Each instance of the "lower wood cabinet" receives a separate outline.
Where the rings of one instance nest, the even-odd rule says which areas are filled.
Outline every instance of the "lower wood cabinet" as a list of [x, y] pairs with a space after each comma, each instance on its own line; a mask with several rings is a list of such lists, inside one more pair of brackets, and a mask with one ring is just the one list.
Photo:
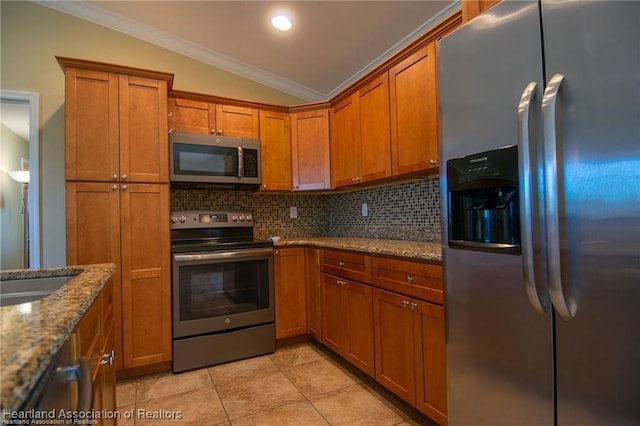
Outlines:
[[373, 289], [373, 302], [375, 338], [375, 377], [378, 382], [431, 418], [441, 424], [445, 424], [447, 420], [446, 409], [446, 361], [444, 315], [444, 309], [440, 306], [380, 289]]
[[372, 291], [369, 285], [359, 283], [338, 277], [322, 274], [322, 325], [323, 343], [364, 372], [373, 377], [374, 369]]
[[305, 249], [301, 247], [275, 248], [274, 255], [275, 304], [275, 326], [277, 339], [306, 334], [307, 330], [306, 318], [305, 265]]
[[320, 271], [320, 259], [321, 249], [313, 248], [305, 248], [305, 273], [306, 295], [307, 334], [319, 342], [322, 342], [322, 283]]
[[[113, 313], [114, 306], [113, 295], [113, 281], [110, 280], [80, 321], [73, 332], [73, 338], [75, 342], [75, 354], [77, 358], [83, 357], [87, 360], [92, 375], [94, 396], [93, 397], [93, 407], [95, 411], [104, 410], [111, 412], [116, 409], [116, 378], [114, 358], [115, 354], [114, 328], [115, 320]], [[96, 419], [98, 425], [115, 425], [115, 419]]]
[[115, 362], [118, 369], [137, 367], [171, 361], [171, 321], [169, 215], [169, 192], [167, 184], [117, 184], [105, 182], [66, 182], [67, 235], [67, 264], [72, 265], [103, 263], [116, 263], [116, 269], [113, 275], [113, 314], [115, 325], [113, 331], [116, 353]]

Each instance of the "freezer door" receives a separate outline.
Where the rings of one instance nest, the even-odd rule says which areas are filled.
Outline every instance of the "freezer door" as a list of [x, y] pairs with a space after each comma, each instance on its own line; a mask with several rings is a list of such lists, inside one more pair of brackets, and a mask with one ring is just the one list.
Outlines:
[[[486, 253], [452, 248], [445, 244], [443, 253], [446, 290], [448, 405], [450, 425], [548, 425], [554, 424], [552, 318], [548, 304], [546, 313], [539, 314], [529, 302], [523, 280], [523, 260], [521, 255]], [[539, 86], [533, 97], [530, 117], [532, 158], [540, 156], [535, 124], [540, 122], [539, 114], [543, 84], [539, 7], [537, 2], [502, 2], [440, 41], [438, 53], [438, 73], [439, 87], [442, 208], [443, 224], [449, 224], [446, 164], [449, 160], [518, 143], [518, 105], [523, 92], [532, 81]], [[539, 266], [544, 263], [540, 257], [541, 245], [539, 234], [534, 245]], [[544, 274], [538, 271], [541, 286], [539, 293], [544, 294]], [[445, 226], [442, 241], [447, 241], [448, 231]], [[534, 167], [533, 185], [537, 185], [537, 173]]]
[[558, 425], [640, 424], [640, 406], [637, 389], [640, 378], [640, 340], [637, 333], [640, 320], [640, 1], [573, 2], [559, 1], [542, 1], [542, 12], [546, 75], [548, 80], [558, 73], [565, 75], [556, 98], [556, 114], [544, 123], [556, 129], [557, 188], [548, 188], [558, 194], [557, 218], [559, 239], [556, 243], [560, 267], [549, 274], [560, 276], [561, 294], [569, 311], [566, 319], [557, 318], [556, 330]]

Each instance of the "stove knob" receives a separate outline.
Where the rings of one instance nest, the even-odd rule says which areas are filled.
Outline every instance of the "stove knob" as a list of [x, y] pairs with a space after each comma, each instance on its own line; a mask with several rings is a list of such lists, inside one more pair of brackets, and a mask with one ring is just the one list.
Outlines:
[[185, 216], [180, 216], [178, 220], [179, 220], [180, 223], [185, 223], [187, 219]]
[[171, 222], [172, 223], [174, 224], [178, 222], [178, 218], [174, 216], [170, 218]]
[[246, 216], [246, 220], [249, 221], [253, 220], [252, 219], [252, 215], [250, 214], [249, 214]]
[[245, 216], [244, 215], [240, 215], [239, 218], [240, 221], [244, 221], [245, 220]]
[[239, 218], [235, 215], [234, 215], [231, 217], [232, 221], [236, 222], [238, 219]]

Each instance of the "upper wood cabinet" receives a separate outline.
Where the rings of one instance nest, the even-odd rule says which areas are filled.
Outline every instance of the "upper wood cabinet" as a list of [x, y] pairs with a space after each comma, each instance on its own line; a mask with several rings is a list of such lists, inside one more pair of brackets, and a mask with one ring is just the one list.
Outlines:
[[332, 109], [332, 131], [331, 148], [332, 170], [332, 187], [339, 187], [371, 181], [391, 176], [390, 125], [389, 94], [388, 74], [386, 72], [361, 88], [354, 94], [335, 105]]
[[437, 98], [435, 41], [432, 41], [393, 67], [389, 71], [391, 115], [392, 171], [394, 176], [438, 168]]
[[103, 181], [168, 182], [167, 101], [167, 81], [120, 74], [106, 71], [77, 68], [69, 65], [65, 71], [65, 171], [67, 180]]
[[169, 129], [173, 131], [241, 137], [252, 138], [259, 138], [259, 112], [255, 109], [230, 105], [218, 104], [172, 97], [168, 101], [169, 119]]
[[292, 172], [293, 190], [310, 190], [329, 189], [331, 184], [330, 179], [330, 157], [329, 134], [329, 109], [323, 108], [315, 110], [293, 113], [291, 115], [291, 138]]
[[261, 190], [270, 191], [288, 191], [292, 189], [291, 163], [290, 122], [290, 115], [286, 113], [260, 110], [259, 115], [260, 123], [261, 159], [262, 181]]
[[462, 22], [465, 23], [469, 21], [494, 5], [498, 3], [500, 0], [461, 0]]

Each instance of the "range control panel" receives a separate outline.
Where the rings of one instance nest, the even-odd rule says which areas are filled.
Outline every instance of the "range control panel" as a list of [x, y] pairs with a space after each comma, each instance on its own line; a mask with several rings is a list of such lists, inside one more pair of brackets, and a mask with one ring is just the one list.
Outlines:
[[232, 227], [253, 227], [253, 216], [251, 212], [246, 211], [175, 211], [170, 215], [171, 229], [213, 228]]

